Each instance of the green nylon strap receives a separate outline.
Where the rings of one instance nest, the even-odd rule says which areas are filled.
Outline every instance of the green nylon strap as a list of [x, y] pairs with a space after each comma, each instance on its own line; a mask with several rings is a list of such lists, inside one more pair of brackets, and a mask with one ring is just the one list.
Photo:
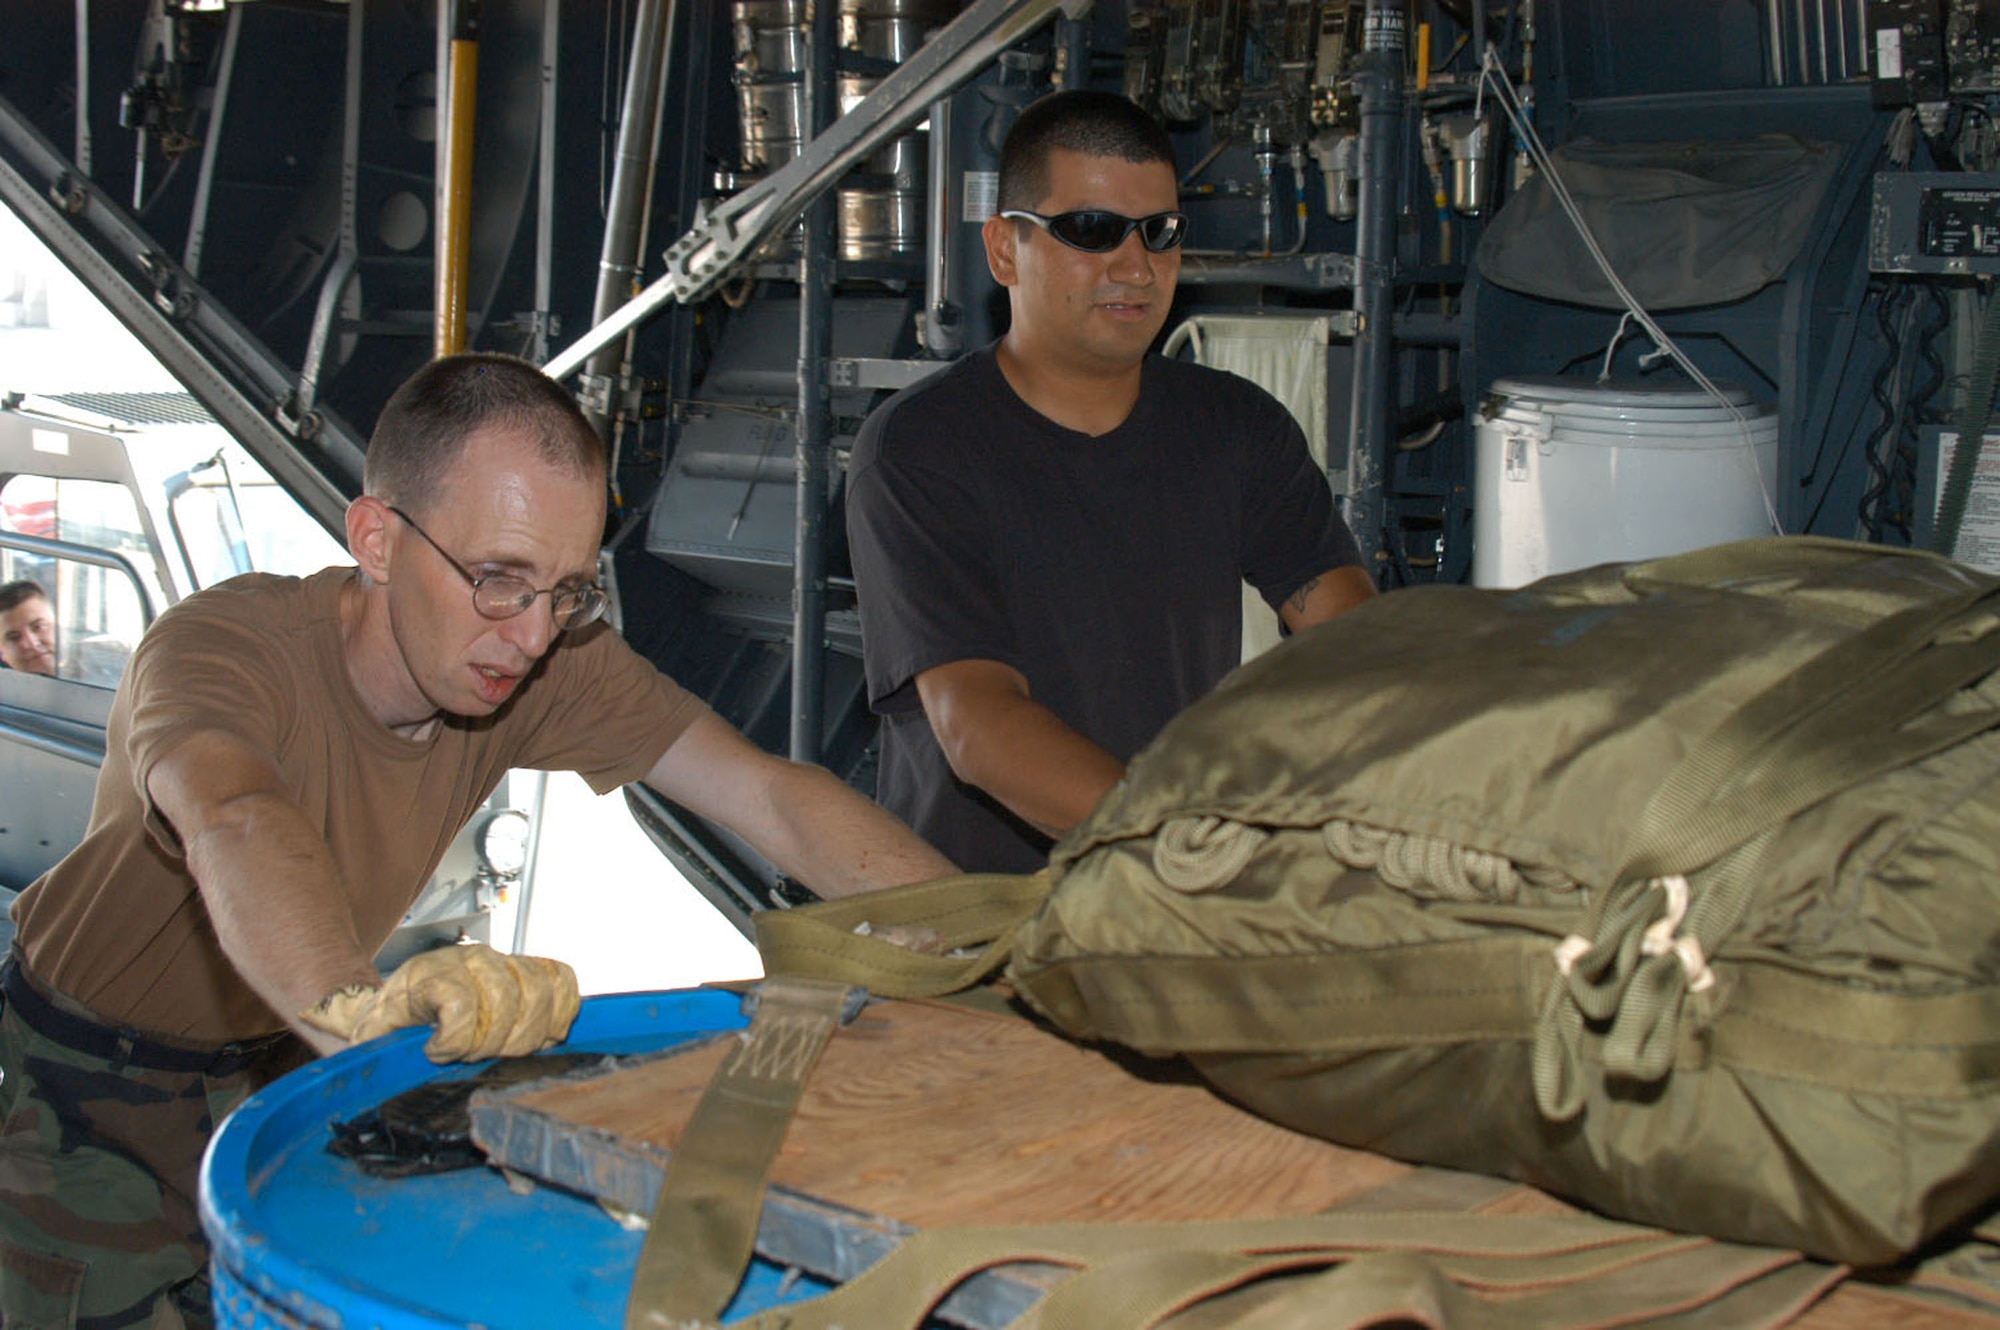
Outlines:
[[[1345, 1215], [1337, 1213], [1301, 1218], [1142, 1225], [1067, 1225], [947, 1228], [919, 1232], [857, 1278], [817, 1299], [774, 1309], [742, 1323], [751, 1330], [831, 1330], [835, 1327], [915, 1328], [954, 1286], [981, 1270], [1027, 1260], [1079, 1268], [1029, 1313], [1023, 1330], [1114, 1330], [1151, 1326], [1191, 1305], [1263, 1275], [1336, 1262], [1345, 1270], [1315, 1281], [1304, 1296], [1319, 1326], [1363, 1325], [1428, 1304], [1448, 1313], [1440, 1324], [1497, 1330], [1556, 1330], [1638, 1321], [1708, 1304], [1799, 1262], [1794, 1253], [1702, 1242], [1589, 1216], [1535, 1217], [1416, 1212]], [[1466, 1287], [1490, 1283], [1492, 1268], [1509, 1260], [1519, 1267], [1499, 1286], [1506, 1296], [1494, 1303], [1472, 1297]], [[1765, 1325], [1776, 1321], [1727, 1319], [1708, 1322], [1721, 1326]], [[1457, 1269], [1470, 1258], [1476, 1270]]]
[[[1788, 1326], [1847, 1277], [1847, 1268], [1804, 1259], [1734, 1288], [1709, 1303], [1650, 1318], [1645, 1324], [1649, 1330], [1717, 1330]], [[1628, 1323], [1621, 1319], [1604, 1324], [1622, 1326]]]
[[[1400, 1297], [1401, 1289], [1357, 1276], [1382, 1256], [1325, 1246], [1250, 1252], [1177, 1244], [1100, 1259], [1064, 1281], [1040, 1302], [1020, 1330], [1091, 1330], [1110, 1325], [1150, 1325], [1240, 1285], [1343, 1258], [1350, 1275], [1319, 1287], [1311, 1297], [1320, 1315], [1348, 1311], [1350, 1300]], [[1553, 1326], [1595, 1317], [1584, 1309], [1591, 1287], [1616, 1286], [1618, 1300], [1630, 1310], [1642, 1309], [1647, 1292], [1668, 1283], [1685, 1292], [1691, 1282], [1704, 1294], [1729, 1284], [1747, 1270], [1759, 1275], [1793, 1257], [1760, 1249], [1721, 1247], [1707, 1239], [1663, 1234], [1652, 1240], [1503, 1257], [1438, 1251], [1424, 1253], [1419, 1266], [1451, 1290], [1476, 1289], [1522, 1299], [1514, 1305], [1535, 1308], [1532, 1319], [1510, 1322], [1524, 1327]], [[1310, 1233], [1313, 1220], [1300, 1220], [1302, 1233]], [[1563, 1290], [1559, 1295], [1533, 1297], [1548, 1290]], [[1469, 1299], [1468, 1311], [1486, 1305]]]
[[[1549, 1258], [1519, 1260], [1518, 1281], [1536, 1285], [1534, 1291], [1492, 1299], [1474, 1296], [1479, 1284], [1462, 1276], [1454, 1259], [1395, 1251], [1363, 1255], [1291, 1285], [1286, 1293], [1235, 1324], [1247, 1330], [1393, 1324], [1411, 1320], [1450, 1330], [1580, 1330], [1654, 1322], [1692, 1309], [1704, 1313], [1700, 1325], [1724, 1330], [1782, 1325], [1801, 1306], [1801, 1281], [1792, 1275], [1803, 1264], [1790, 1253], [1701, 1243], [1580, 1278], [1535, 1280]], [[1039, 1330], [1094, 1330], [1098, 1327], [1175, 1324], [1121, 1315], [1112, 1289], [1107, 1289], [1094, 1318], [1028, 1321]], [[1122, 1272], [1107, 1266], [1080, 1274], [1051, 1293], [1048, 1303], [1082, 1281], [1102, 1276], [1108, 1286]], [[1274, 1274], [1275, 1258], [1250, 1258], [1237, 1273], [1240, 1281]], [[1816, 1293], [1828, 1286], [1829, 1272], [1807, 1267], [1804, 1282]], [[1765, 1295], [1731, 1307], [1733, 1296], [1760, 1288]]]
[[1496, 1219], [1452, 1213], [1407, 1212], [1350, 1216], [1336, 1213], [1306, 1218], [1219, 1221], [1176, 1224], [1086, 1224], [946, 1227], [919, 1231], [855, 1279], [816, 1299], [764, 1312], [743, 1322], [744, 1330], [828, 1330], [842, 1326], [880, 1330], [917, 1325], [944, 1293], [972, 1275], [1004, 1263], [1039, 1261], [1075, 1267], [1159, 1249], [1250, 1251], [1326, 1249], [1344, 1255], [1379, 1250], [1453, 1251], [1524, 1258], [1600, 1246], [1641, 1243], [1657, 1238], [1660, 1231], [1593, 1217], [1508, 1217]]
[[1996, 721], [1991, 712], [1961, 718], [1954, 724], [1907, 728], [1905, 720], [2000, 665], [2000, 632], [1989, 632], [1967, 641], [1939, 643], [1941, 629], [2000, 594], [1991, 586], [1896, 613], [1834, 646], [1745, 704], [1676, 765], [1642, 814], [1627, 857], [1614, 881], [1690, 871], [1759, 830], [1783, 821], [1826, 795], [1958, 741]]
[[1553, 977], [1547, 938], [1505, 935], [1377, 950], [1271, 956], [1089, 956], [1033, 963], [1018, 957], [1012, 971], [1017, 986], [1057, 1023], [1076, 1037], [1110, 1039], [1149, 1054], [1336, 1052], [1525, 1037], [1532, 1026], [1531, 977], [1544, 969]]
[[1623, 584], [1636, 593], [1649, 593], [1658, 588], [1710, 588], [1774, 577], [1796, 581], [1803, 561], [1801, 551], [1812, 550], [1811, 565], [1823, 571], [1838, 560], [1846, 565], [1916, 559], [1937, 563], [1945, 561], [1924, 551], [1873, 546], [1842, 539], [1813, 536], [1786, 536], [1746, 540], [1705, 547], [1632, 565], [1623, 574]]
[[811, 1071], [835, 1029], [858, 1008], [860, 995], [842, 984], [791, 978], [766, 980], [755, 990], [757, 1004], [751, 1025], [711, 1079], [671, 1156], [640, 1257], [625, 1316], [625, 1330], [658, 1330], [711, 1323], [729, 1303], [752, 1256], [766, 1176], [781, 1145]]
[[[879, 996], [901, 998], [937, 996], [972, 986], [999, 969], [1009, 957], [1014, 935], [1047, 897], [1051, 883], [1046, 871], [1032, 875], [973, 874], [941, 879], [779, 911], [763, 911], [756, 916], [757, 944], [768, 975], [801, 975], [860, 985]], [[927, 954], [853, 930], [865, 923], [876, 933], [886, 928], [930, 930], [949, 949], [982, 948], [967, 958]]]
[[[1016, 979], [1063, 1023], [1092, 1014], [1089, 1035], [1146, 1050], [1283, 1055], [1327, 1054], [1530, 1038], [1542, 988], [1555, 980], [1546, 936], [1512, 934], [1471, 941], [1405, 946], [1377, 953], [1267, 957], [1097, 957], [1045, 965]], [[1729, 999], [1708, 1031], [1713, 1060], [1721, 1067], [1873, 1095], [1960, 1100], [1991, 1093], [2000, 1075], [2000, 989], [1986, 988], [1933, 995], [1871, 990], [1759, 960], [1728, 965]]]
[[2000, 721], [1991, 707], [1917, 717], [2000, 666], [2000, 634], [1990, 627], [1954, 638], [1949, 629], [1996, 599], [1995, 587], [1985, 581], [1966, 592], [1892, 614], [1822, 653], [1739, 708], [1671, 770], [1642, 814], [1623, 865], [1595, 895], [1579, 934], [1591, 944], [1546, 996], [1534, 1039], [1533, 1082], [1537, 1106], [1552, 1121], [1567, 1121], [1581, 1111], [1586, 1096], [1580, 1065], [1584, 1020], [1616, 1020], [1602, 1059], [1610, 1073], [1655, 1081], [1669, 1071], [1688, 977], [1674, 956], [1639, 957], [1638, 936], [1665, 908], [1650, 880], [1723, 862], [1702, 880], [1702, 893], [1679, 932], [1713, 956], [1733, 931], [1756, 889], [1742, 847], [1832, 794], [1956, 744]]
[[[1626, 905], [1622, 912], [1600, 911], [1590, 949], [1547, 992], [1537, 1024], [1531, 1062], [1531, 1080], [1539, 1110], [1552, 1121], [1567, 1121], [1583, 1109], [1587, 1090], [1582, 1073], [1585, 1017], [1610, 1024], [1597, 1055], [1608, 1074], [1652, 1082], [1671, 1071], [1678, 1051], [1679, 1017], [1688, 995], [1689, 977], [1679, 957], [1671, 952], [1646, 957], [1638, 951], [1644, 929], [1660, 911], [1661, 892], [1650, 882], [1626, 880], [1605, 895]], [[1706, 871], [1679, 934], [1699, 940], [1705, 955], [1718, 951], [1750, 905], [1754, 880], [1750, 873], [1775, 832], [1771, 830], [1725, 856]]]

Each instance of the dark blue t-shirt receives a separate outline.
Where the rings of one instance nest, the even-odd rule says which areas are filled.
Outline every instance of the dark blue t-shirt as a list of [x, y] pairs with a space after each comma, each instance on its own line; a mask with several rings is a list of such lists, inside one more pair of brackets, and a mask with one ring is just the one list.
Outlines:
[[989, 658], [1021, 671], [1035, 700], [1122, 761], [1129, 761], [1174, 714], [1205, 694], [1241, 660], [1241, 581], [1249, 580], [1274, 607], [1309, 579], [1361, 558], [1291, 415], [1262, 389], [1233, 374], [1153, 355], [1145, 361], [1139, 402], [1121, 427], [1097, 438], [1066, 429], [1035, 412], [1014, 393], [989, 346], [891, 399], [865, 421], [853, 454], [846, 507], [870, 702], [883, 721], [878, 799], [966, 871], [1032, 871], [1044, 865], [1050, 840], [952, 773], [920, 706], [913, 679], [927, 669], [960, 660]]

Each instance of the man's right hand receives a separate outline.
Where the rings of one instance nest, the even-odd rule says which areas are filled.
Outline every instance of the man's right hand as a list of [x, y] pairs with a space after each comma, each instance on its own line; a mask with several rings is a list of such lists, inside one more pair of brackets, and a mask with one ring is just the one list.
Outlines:
[[408, 1026], [433, 1023], [437, 1029], [424, 1049], [432, 1062], [469, 1061], [530, 1054], [564, 1038], [580, 1006], [580, 996], [575, 972], [564, 962], [540, 957], [507, 955], [482, 944], [445, 946], [407, 960], [380, 987], [353, 985], [339, 989], [299, 1016], [305, 1024], [356, 1043]]

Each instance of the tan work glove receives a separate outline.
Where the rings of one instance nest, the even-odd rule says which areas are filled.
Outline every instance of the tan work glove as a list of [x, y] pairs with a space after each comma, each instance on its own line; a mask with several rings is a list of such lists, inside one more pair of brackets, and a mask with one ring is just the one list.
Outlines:
[[577, 980], [572, 967], [558, 960], [504, 954], [482, 943], [446, 946], [415, 956], [397, 969], [381, 986], [351, 985], [336, 991], [299, 1017], [307, 1024], [357, 1043], [410, 1025], [435, 1024], [436, 1030], [424, 1049], [433, 1062], [472, 1061], [501, 1056], [523, 1056], [563, 1039], [581, 1004]]

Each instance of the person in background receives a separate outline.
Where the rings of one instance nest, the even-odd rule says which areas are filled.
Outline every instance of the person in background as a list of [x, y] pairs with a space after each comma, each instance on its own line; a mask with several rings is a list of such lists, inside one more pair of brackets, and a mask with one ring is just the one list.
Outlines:
[[252, 573], [196, 594], [159, 616], [136, 649], [110, 714], [106, 752], [86, 839], [16, 901], [14, 950], [0, 971], [0, 1314], [8, 1328], [207, 1324], [206, 1250], [196, 1216], [197, 1169], [212, 1129], [249, 1091], [302, 1060], [408, 1024], [435, 1024], [427, 1051], [439, 1061], [529, 1053], [562, 1037], [579, 1003], [574, 973], [559, 962], [460, 945], [423, 953], [384, 979], [372, 961], [459, 831], [511, 768], [579, 771], [600, 794], [636, 780], [742, 836], [782, 870], [829, 897], [950, 874], [954, 866], [879, 807], [824, 770], [768, 755], [632, 650], [600, 617], [607, 598], [596, 577], [608, 482], [605, 448], [563, 388], [523, 360], [476, 353], [433, 361], [398, 390], [379, 416], [345, 532], [354, 563], [300, 579]]
[[52, 608], [45, 589], [35, 581], [23, 579], [0, 585], [0, 663], [8, 668], [34, 674], [52, 675], [56, 673], [56, 634]]
[[1031, 871], [1045, 863], [1050, 841], [1081, 821], [1170, 717], [1210, 690], [1241, 658], [1241, 582], [1250, 581], [1294, 632], [1332, 618], [1375, 592], [1299, 428], [1281, 404], [1244, 378], [1151, 353], [1174, 297], [1185, 230], [1171, 143], [1159, 125], [1122, 96], [1073, 90], [1048, 96], [1025, 109], [1002, 145], [998, 213], [983, 224], [987, 263], [1009, 297], [1011, 324], [1002, 339], [891, 399], [865, 421], [852, 456], [847, 512], [870, 702], [883, 721], [878, 798], [968, 871]]

